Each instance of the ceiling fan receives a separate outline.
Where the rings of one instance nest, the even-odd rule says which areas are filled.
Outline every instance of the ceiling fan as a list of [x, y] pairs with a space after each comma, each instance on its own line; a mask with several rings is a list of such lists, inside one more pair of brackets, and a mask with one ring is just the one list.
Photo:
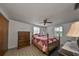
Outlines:
[[47, 23], [54, 23], [47, 20], [50, 18], [45, 18], [47, 19], [44, 19], [42, 23], [44, 23], [45, 26]]

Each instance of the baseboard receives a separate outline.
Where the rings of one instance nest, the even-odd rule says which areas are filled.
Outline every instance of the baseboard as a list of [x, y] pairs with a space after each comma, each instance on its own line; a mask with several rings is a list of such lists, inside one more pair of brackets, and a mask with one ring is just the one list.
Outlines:
[[15, 48], [8, 48], [8, 50], [18, 49], [16, 48], [18, 47], [13, 47]]

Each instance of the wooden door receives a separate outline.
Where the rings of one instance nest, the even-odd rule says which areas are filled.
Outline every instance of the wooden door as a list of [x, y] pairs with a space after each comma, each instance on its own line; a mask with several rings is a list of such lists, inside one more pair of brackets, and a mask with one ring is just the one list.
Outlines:
[[6, 51], [8, 48], [8, 21], [4, 18], [5, 17], [0, 14], [0, 55], [3, 55]]
[[20, 48], [25, 47], [30, 45], [30, 32], [18, 32], [18, 48]]

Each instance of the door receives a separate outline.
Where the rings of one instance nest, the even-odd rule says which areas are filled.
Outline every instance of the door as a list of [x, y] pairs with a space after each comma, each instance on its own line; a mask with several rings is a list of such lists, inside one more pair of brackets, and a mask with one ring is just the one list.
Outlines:
[[0, 55], [3, 55], [6, 51], [8, 48], [8, 22], [0, 13]]
[[25, 47], [30, 45], [30, 32], [25, 32], [22, 31], [18, 32], [18, 48], [20, 48]]

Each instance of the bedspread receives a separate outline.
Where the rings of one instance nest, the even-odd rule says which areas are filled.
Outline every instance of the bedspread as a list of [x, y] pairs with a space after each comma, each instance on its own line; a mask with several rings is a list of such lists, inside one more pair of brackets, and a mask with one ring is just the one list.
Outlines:
[[48, 45], [56, 42], [58, 40], [55, 38], [49, 37], [49, 38], [45, 36], [34, 36], [33, 38], [33, 42], [34, 42], [40, 46], [41, 46], [42, 49], [40, 49], [44, 52], [46, 52], [48, 49]]

